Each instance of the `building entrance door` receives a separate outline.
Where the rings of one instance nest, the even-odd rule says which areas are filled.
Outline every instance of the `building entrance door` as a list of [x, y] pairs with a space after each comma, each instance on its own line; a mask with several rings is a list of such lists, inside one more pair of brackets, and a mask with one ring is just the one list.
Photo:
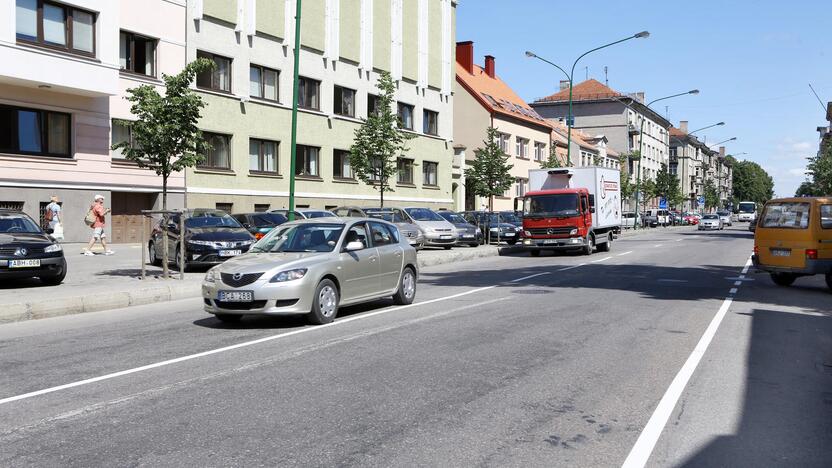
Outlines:
[[[139, 243], [141, 240], [141, 235], [142, 217], [141, 210], [152, 210], [156, 194], [146, 193], [112, 192], [112, 213], [111, 222], [112, 236], [111, 243]], [[148, 239], [152, 227], [150, 222], [147, 223], [148, 229], [147, 233]]]

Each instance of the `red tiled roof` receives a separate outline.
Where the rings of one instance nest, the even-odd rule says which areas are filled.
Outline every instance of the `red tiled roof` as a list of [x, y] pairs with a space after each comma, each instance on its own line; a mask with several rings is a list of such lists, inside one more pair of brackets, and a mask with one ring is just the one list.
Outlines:
[[671, 126], [669, 132], [671, 136], [680, 137], [684, 137], [688, 135], [688, 134], [679, 129], [675, 127]]
[[458, 81], [489, 111], [545, 127], [550, 127], [549, 123], [539, 115], [503, 81], [498, 77], [492, 78], [487, 75], [482, 67], [473, 65], [473, 74], [467, 72], [464, 66], [456, 62], [456, 76]]
[[[601, 83], [594, 79], [589, 79], [574, 86], [572, 91], [573, 101], [610, 98], [610, 97], [623, 96], [622, 94]], [[567, 88], [549, 96], [540, 99], [536, 102], [549, 102], [568, 101], [569, 97], [569, 89]]]

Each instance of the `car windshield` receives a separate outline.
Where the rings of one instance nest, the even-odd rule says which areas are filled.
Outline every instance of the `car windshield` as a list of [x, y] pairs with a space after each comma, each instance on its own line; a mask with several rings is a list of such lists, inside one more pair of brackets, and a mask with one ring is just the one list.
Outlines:
[[455, 213], [444, 212], [439, 214], [446, 220], [454, 224], [469, 224], [463, 217]]
[[714, 214], [706, 214], [708, 215], [704, 215], [703, 219], [708, 220], [715, 220], [719, 219], [719, 216]]
[[720, 211], [716, 213], [720, 216], [728, 216], [731, 214], [727, 211]]
[[40, 234], [42, 231], [31, 219], [26, 216], [0, 214], [0, 233], [36, 233]]
[[801, 229], [806, 229], [809, 223], [810, 209], [810, 204], [805, 202], [777, 202], [767, 204], [764, 209], [762, 217], [762, 221], [759, 226], [765, 228], [778, 228]]
[[185, 220], [185, 224], [186, 228], [215, 228], [219, 227], [228, 228], [238, 228], [242, 227], [236, 219], [225, 213], [219, 212], [206, 212], [204, 213], [200, 213], [199, 216], [190, 217]]
[[500, 215], [501, 219], [503, 222], [512, 223], [520, 223], [521, 221], [519, 217], [514, 213], [510, 212], [501, 212]]
[[407, 222], [402, 216], [400, 212], [388, 211], [366, 211], [367, 216], [372, 218], [381, 219], [393, 223], [400, 223]]
[[259, 213], [250, 217], [251, 225], [255, 227], [274, 227], [287, 222], [287, 218], [284, 215], [276, 213]]
[[578, 214], [578, 198], [577, 194], [554, 194], [550, 195], [537, 195], [526, 198], [524, 202], [524, 215], [539, 216], [549, 215], [558, 216], [573, 216]]
[[311, 219], [316, 218], [332, 217], [336, 217], [333, 213], [326, 211], [306, 211], [302, 214]]
[[276, 229], [252, 246], [251, 253], [309, 252], [332, 252], [336, 245], [344, 228], [344, 224], [331, 224], [303, 223]]
[[424, 208], [410, 208], [405, 210], [412, 218], [418, 221], [444, 221], [444, 219], [440, 216], [431, 210]]

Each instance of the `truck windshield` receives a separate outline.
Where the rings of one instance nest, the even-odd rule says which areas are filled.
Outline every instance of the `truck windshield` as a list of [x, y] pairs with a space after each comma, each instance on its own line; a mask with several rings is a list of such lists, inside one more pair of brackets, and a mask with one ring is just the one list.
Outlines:
[[524, 204], [524, 216], [573, 216], [578, 214], [578, 194], [553, 194], [551, 195], [537, 195], [526, 198]]
[[756, 204], [752, 202], [741, 202], [738, 207], [738, 211], [741, 213], [754, 213], [756, 210]]

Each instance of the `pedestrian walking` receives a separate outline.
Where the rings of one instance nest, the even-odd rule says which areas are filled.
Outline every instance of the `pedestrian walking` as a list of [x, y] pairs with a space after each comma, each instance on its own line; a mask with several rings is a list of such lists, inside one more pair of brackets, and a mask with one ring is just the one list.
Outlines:
[[92, 237], [88, 245], [83, 254], [87, 256], [91, 256], [95, 254], [91, 251], [96, 241], [100, 241], [106, 255], [112, 255], [114, 252], [107, 247], [105, 229], [105, 216], [112, 210], [104, 207], [104, 196], [99, 194], [94, 197], [94, 202], [91, 206], [85, 218], [85, 222], [93, 231]]
[[54, 195], [50, 197], [50, 203], [45, 207], [44, 220], [48, 223], [46, 227], [50, 229], [52, 237], [59, 241], [64, 239], [64, 234], [62, 212], [62, 208], [59, 202], [59, 198]]

